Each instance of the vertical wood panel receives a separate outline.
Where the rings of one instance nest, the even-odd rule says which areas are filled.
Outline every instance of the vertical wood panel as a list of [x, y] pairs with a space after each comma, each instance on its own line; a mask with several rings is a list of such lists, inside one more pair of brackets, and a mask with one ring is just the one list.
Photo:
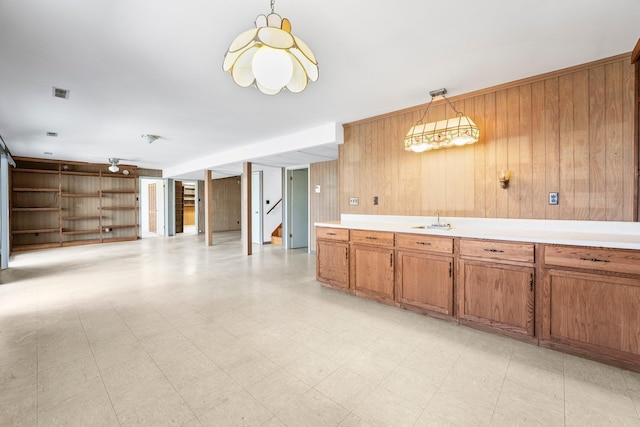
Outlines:
[[547, 192], [546, 188], [546, 153], [544, 111], [544, 82], [536, 82], [532, 84], [532, 114], [531, 118], [532, 122], [532, 146], [533, 150], [532, 154], [533, 176], [533, 204], [532, 217], [535, 219], [544, 219], [546, 216]]
[[513, 177], [513, 182], [504, 193], [507, 195], [507, 218], [517, 218], [521, 217], [520, 209], [521, 207], [520, 194], [522, 178], [520, 172], [520, 98], [519, 87], [507, 89], [507, 163], [505, 168], [512, 171]]
[[[338, 160], [310, 164], [309, 169], [310, 197], [310, 204], [309, 208], [310, 222], [312, 225], [317, 222], [334, 221], [340, 219], [340, 214], [338, 200], [339, 196], [338, 179]], [[315, 232], [309, 234], [309, 248], [315, 250], [316, 245]], [[315, 190], [318, 185], [320, 186], [320, 193]]]
[[520, 144], [519, 175], [516, 179], [516, 184], [518, 185], [520, 194], [520, 217], [525, 217], [530, 216], [533, 211], [533, 189], [532, 138], [531, 109], [531, 85], [525, 85], [520, 87], [519, 109], [520, 111]]
[[574, 129], [573, 133], [574, 153], [574, 217], [571, 219], [580, 220], [586, 220], [590, 219], [590, 155], [589, 132], [589, 72], [585, 70], [573, 74], [573, 95], [574, 99], [573, 106], [573, 123]]
[[[473, 118], [481, 130], [480, 142], [470, 146], [416, 153], [404, 151], [402, 142], [406, 133], [423, 115], [425, 106], [345, 125], [345, 143], [339, 150], [340, 197], [340, 213], [406, 215], [432, 215], [437, 209], [445, 216], [457, 216], [597, 220], [636, 220], [638, 205], [636, 168], [638, 151], [634, 144], [634, 71], [627, 58], [617, 57], [608, 60], [497, 88], [471, 96], [454, 98], [456, 108]], [[431, 122], [451, 117], [454, 113], [443, 101], [435, 101], [424, 121]], [[500, 169], [510, 169], [513, 175], [509, 190], [500, 190], [496, 175]], [[560, 192], [560, 205], [548, 206], [548, 192]], [[360, 207], [347, 206], [349, 196], [360, 197]], [[372, 196], [379, 196], [380, 206], [373, 206]]]
[[605, 162], [606, 156], [605, 89], [605, 74], [604, 67], [598, 67], [590, 70], [589, 79], [589, 102], [590, 108], [589, 115], [590, 163], [589, 167], [590, 175], [590, 209], [589, 218], [593, 220], [606, 220], [606, 215], [605, 211], [606, 205], [606, 198], [605, 194], [606, 182], [606, 169]]
[[575, 193], [574, 186], [575, 178], [574, 173], [575, 169], [574, 160], [574, 125], [573, 120], [574, 116], [573, 111], [574, 107], [573, 86], [573, 75], [566, 75], [559, 78], [559, 106], [558, 110], [559, 118], [559, 163], [560, 167], [559, 172], [559, 191], [562, 198], [559, 207], [559, 217], [562, 219], [571, 219], [575, 217], [574, 206], [575, 208]]
[[[502, 90], [496, 93], [496, 150], [495, 154], [496, 162], [496, 166], [493, 175], [493, 185], [496, 189], [496, 217], [504, 218], [508, 218], [508, 196], [507, 191], [499, 187], [497, 180], [498, 171], [505, 169], [509, 169], [508, 162], [509, 155], [508, 132], [508, 115], [507, 90]], [[491, 180], [488, 178], [488, 184], [491, 185]]]
[[[559, 136], [558, 105], [559, 101], [558, 90], [558, 78], [553, 78], [545, 80], [545, 104], [544, 108], [545, 130], [546, 156], [545, 162], [546, 176], [546, 192], [559, 191], [559, 163], [560, 159], [559, 150]], [[559, 205], [547, 205], [547, 213], [545, 218], [550, 219], [560, 219]]]
[[605, 94], [606, 110], [605, 114], [606, 130], [605, 187], [606, 208], [605, 220], [617, 221], [622, 220], [624, 211], [622, 168], [622, 158], [623, 152], [622, 145], [622, 106], [623, 96], [621, 96], [623, 89], [622, 66], [619, 62], [605, 66]]

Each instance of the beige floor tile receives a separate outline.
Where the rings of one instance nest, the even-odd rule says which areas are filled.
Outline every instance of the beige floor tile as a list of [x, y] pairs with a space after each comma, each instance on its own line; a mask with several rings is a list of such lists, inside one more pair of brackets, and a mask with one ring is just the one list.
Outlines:
[[196, 416], [176, 392], [172, 391], [162, 394], [156, 394], [152, 398], [140, 399], [130, 402], [130, 404], [120, 408], [117, 413], [118, 420], [121, 426], [138, 425], [146, 425], [181, 426], [193, 419]]
[[346, 363], [343, 366], [356, 373], [377, 383], [383, 380], [395, 369], [398, 364], [396, 360], [391, 360], [368, 351], [363, 351], [354, 357]]
[[564, 399], [565, 394], [564, 385], [564, 377], [563, 372], [551, 368], [546, 364], [542, 364], [512, 360], [510, 363], [506, 376], [506, 380], [519, 384], [529, 389], [544, 393], [558, 399]]
[[109, 392], [136, 383], [144, 383], [159, 379], [164, 379], [164, 376], [156, 364], [152, 361], [148, 355], [142, 354], [141, 356], [128, 360], [105, 369], [101, 370], [101, 376], [107, 389]]
[[565, 359], [564, 370], [567, 380], [573, 380], [577, 382], [591, 383], [603, 389], [614, 391], [623, 391], [627, 389], [621, 369], [569, 355], [565, 355]]
[[398, 396], [424, 409], [439, 388], [445, 378], [445, 374], [437, 374], [441, 371], [434, 371], [434, 375], [427, 376], [409, 368], [399, 367], [392, 372], [382, 381], [381, 386]]
[[113, 408], [105, 391], [103, 391], [89, 394], [77, 395], [62, 402], [55, 406], [48, 408], [38, 408], [38, 425], [45, 426], [120, 426]]
[[88, 341], [86, 341], [67, 347], [48, 347], [39, 349], [38, 356], [38, 370], [45, 370], [53, 367], [71, 362], [75, 360], [90, 357], [92, 357], [92, 353]]
[[635, 407], [628, 390], [612, 391], [606, 388], [611, 384], [599, 385], [589, 382], [583, 382], [568, 377], [565, 381], [565, 399], [568, 404], [576, 404], [588, 406], [594, 411], [608, 413], [615, 415], [638, 416]]
[[235, 363], [224, 368], [225, 372], [231, 376], [236, 381], [245, 388], [255, 384], [270, 375], [274, 372], [280, 369], [275, 363], [258, 353], [253, 353]]
[[548, 394], [531, 390], [531, 389], [509, 381], [505, 381], [491, 422], [491, 426], [502, 426], [506, 427], [517, 426], [530, 426], [551, 427], [556, 426], [560, 427], [564, 426], [564, 401]]
[[268, 421], [263, 424], [262, 423], [262, 427], [286, 427], [286, 425], [276, 417], [274, 416]]
[[465, 425], [457, 424], [453, 422], [431, 412], [427, 410], [425, 410], [416, 422], [414, 427], [466, 427]]
[[364, 350], [357, 346], [339, 338], [331, 338], [329, 341], [317, 346], [311, 346], [313, 351], [317, 354], [333, 361], [341, 365], [346, 363], [360, 354]]
[[222, 369], [204, 354], [198, 354], [198, 355], [185, 359], [179, 361], [171, 365], [166, 366], [161, 369], [164, 374], [176, 389], [182, 389], [192, 384], [202, 378], [206, 377], [215, 372]]
[[178, 389], [179, 393], [196, 415], [200, 415], [216, 406], [220, 400], [242, 390], [242, 387], [227, 374], [221, 370], [212, 373], [182, 388]]
[[310, 352], [308, 348], [297, 342], [289, 338], [280, 338], [278, 339], [270, 340], [270, 342], [257, 346], [257, 350], [263, 355], [281, 367], [285, 367], [285, 366]]
[[285, 367], [285, 370], [298, 378], [308, 385], [313, 387], [333, 373], [341, 366], [339, 364], [322, 356], [315, 354], [312, 350], [292, 362]]
[[295, 400], [309, 391], [310, 387], [294, 376], [283, 370], [279, 370], [270, 375], [259, 382], [247, 388], [250, 394], [255, 398], [270, 411], [275, 414]]
[[610, 411], [603, 412], [599, 408], [595, 408], [587, 404], [573, 403], [567, 402], [565, 406], [565, 427], [640, 427], [640, 420], [637, 415], [635, 416], [619, 413], [614, 413]]
[[368, 423], [364, 420], [352, 412], [337, 426], [340, 427], [371, 427], [372, 425]]
[[0, 418], [0, 425], [9, 427], [10, 426], [20, 427], [37, 426], [37, 403], [35, 395], [22, 399], [20, 399], [1, 403]]
[[287, 426], [298, 426], [319, 427], [336, 426], [348, 415], [349, 411], [332, 401], [315, 390], [311, 390], [305, 394], [282, 410], [275, 416]]
[[350, 411], [354, 409], [372, 392], [377, 383], [369, 379], [363, 377], [344, 367], [339, 369], [313, 388]]
[[218, 405], [198, 417], [203, 426], [260, 426], [272, 419], [274, 415], [270, 412], [250, 395], [246, 392], [242, 391], [224, 398], [219, 401]]
[[19, 377], [8, 377], [0, 386], [0, 406], [16, 401], [21, 401], [29, 399], [35, 399], [37, 395], [37, 376], [34, 372], [33, 374]]
[[367, 396], [357, 408], [352, 412], [356, 415], [372, 426], [413, 426], [423, 411], [423, 408], [410, 402], [390, 391], [384, 387], [380, 386]]

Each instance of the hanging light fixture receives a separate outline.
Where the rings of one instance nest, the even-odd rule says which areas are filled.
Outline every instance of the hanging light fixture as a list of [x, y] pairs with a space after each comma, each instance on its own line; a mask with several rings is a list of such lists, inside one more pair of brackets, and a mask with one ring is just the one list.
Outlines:
[[225, 56], [223, 64], [223, 71], [229, 71], [235, 83], [242, 87], [248, 87], [253, 85], [266, 94], [273, 95], [278, 93], [285, 88], [291, 92], [298, 93], [303, 91], [307, 86], [309, 81], [315, 82], [319, 75], [317, 60], [309, 48], [303, 41], [291, 34], [291, 24], [289, 20], [280, 16], [274, 12], [275, 0], [271, 0], [271, 13], [267, 15], [259, 15], [256, 19], [254, 28], [240, 34], [231, 44]]
[[108, 170], [114, 173], [118, 172], [119, 171], [119, 167], [117, 165], [119, 161], [119, 159], [117, 158], [109, 158], [109, 162], [111, 163], [111, 166], [109, 166]]
[[[456, 146], [460, 146], [477, 142], [479, 138], [479, 130], [476, 124], [468, 117], [459, 112], [446, 97], [446, 89], [445, 88], [429, 92], [432, 97], [422, 117], [409, 131], [404, 140], [405, 151], [422, 152], [431, 150]], [[424, 124], [424, 120], [434, 99], [439, 96], [445, 99], [448, 106], [452, 108], [456, 113], [456, 117], [449, 119]]]

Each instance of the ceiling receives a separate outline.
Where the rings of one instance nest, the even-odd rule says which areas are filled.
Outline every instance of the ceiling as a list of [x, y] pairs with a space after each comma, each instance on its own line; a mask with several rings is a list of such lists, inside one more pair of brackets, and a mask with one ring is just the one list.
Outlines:
[[[631, 51], [639, 38], [640, 0], [470, 0], [446, 1], [404, 0], [391, 3], [378, 0], [322, 1], [276, 0], [275, 11], [292, 22], [292, 33], [309, 44], [320, 64], [320, 78], [300, 94], [262, 95], [256, 88], [240, 89], [222, 69], [222, 59], [233, 38], [251, 27], [257, 15], [270, 12], [269, 0], [219, 1], [213, 0], [1, 0], [0, 9], [0, 133], [13, 155], [104, 163], [112, 156], [142, 167], [169, 170], [173, 176], [202, 178], [202, 169], [213, 169], [215, 177], [239, 174], [243, 161], [251, 160], [261, 165], [288, 167], [337, 158], [339, 137], [315, 140], [305, 137], [307, 130], [344, 123], [428, 102], [428, 91], [446, 86], [451, 96]], [[71, 91], [68, 100], [52, 97], [53, 86]], [[139, 136], [148, 133], [162, 136], [150, 145]], [[46, 132], [58, 132], [58, 137], [46, 136]]]

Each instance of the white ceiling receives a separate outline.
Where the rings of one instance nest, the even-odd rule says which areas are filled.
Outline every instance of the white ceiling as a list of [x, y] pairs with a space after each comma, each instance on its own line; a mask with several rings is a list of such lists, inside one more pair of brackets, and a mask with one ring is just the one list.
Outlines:
[[[240, 89], [222, 69], [222, 59], [231, 41], [241, 32], [252, 27], [257, 15], [270, 12], [269, 0], [0, 0], [0, 134], [14, 155], [107, 163], [108, 157], [118, 157], [142, 167], [174, 170], [176, 176], [202, 177], [201, 169], [213, 169], [219, 177], [239, 173], [243, 159], [271, 166], [294, 166], [338, 157], [335, 141], [310, 148], [308, 141], [284, 154], [263, 156], [259, 144], [328, 124], [340, 124], [428, 102], [428, 91], [446, 86], [451, 96], [630, 51], [639, 38], [640, 0], [399, 0], [394, 2], [375, 0], [326, 1], [276, 0], [275, 11], [292, 22], [292, 32], [310, 46], [320, 63], [320, 78], [302, 93], [267, 96], [252, 88]], [[218, 165], [217, 154], [246, 146], [253, 147], [250, 154]], [[53, 86], [71, 90], [68, 101], [51, 96]], [[145, 132], [163, 136], [151, 145], [139, 137]], [[206, 165], [190, 168], [195, 159], [210, 159]], [[58, 132], [58, 138], [46, 137], [47, 131]]]

